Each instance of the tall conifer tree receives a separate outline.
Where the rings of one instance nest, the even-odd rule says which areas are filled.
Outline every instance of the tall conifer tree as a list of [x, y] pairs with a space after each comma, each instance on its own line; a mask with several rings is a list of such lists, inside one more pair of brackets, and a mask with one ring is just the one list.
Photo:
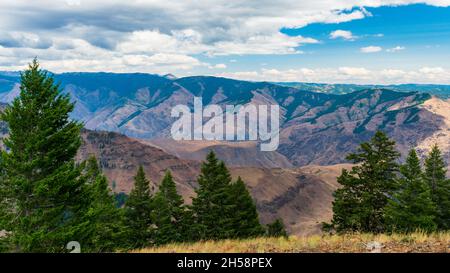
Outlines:
[[11, 230], [16, 250], [35, 252], [57, 252], [66, 251], [65, 247], [68, 242], [79, 238], [86, 223], [81, 222], [83, 218], [80, 213], [88, 194], [84, 191], [83, 180], [79, 179], [80, 171], [74, 163], [74, 158], [81, 143], [80, 132], [82, 125], [76, 121], [70, 120], [69, 115], [75, 106], [70, 102], [69, 95], [62, 95], [59, 87], [48, 73], [40, 69], [36, 58], [21, 75], [20, 95], [7, 107], [1, 116], [1, 120], [7, 123], [9, 128], [9, 136], [3, 141], [8, 150], [1, 153], [1, 163], [9, 193], [10, 203], [15, 216], [9, 226]]
[[102, 174], [101, 169], [97, 162], [96, 158], [92, 156], [84, 163], [84, 175], [83, 177], [86, 181], [86, 186], [89, 190], [90, 196], [90, 205], [86, 213], [86, 217], [89, 221], [89, 232], [86, 232], [87, 242], [83, 244], [83, 249], [88, 250], [91, 252], [101, 252], [112, 251], [116, 248], [121, 246], [121, 225], [120, 212], [116, 205], [115, 197], [109, 188], [107, 178]]
[[424, 179], [429, 185], [431, 189], [431, 195], [433, 200], [436, 205], [436, 222], [438, 225], [438, 229], [445, 230], [450, 230], [450, 179], [446, 179], [446, 165], [444, 160], [442, 154], [437, 145], [434, 145], [428, 156], [427, 156], [425, 160], [425, 168]]
[[434, 220], [436, 207], [432, 200], [429, 186], [424, 180], [422, 170], [420, 165], [420, 161], [414, 149], [410, 151], [405, 164], [400, 167], [400, 172], [402, 176], [398, 181], [398, 188], [394, 195], [390, 199], [386, 208], [386, 221], [390, 229], [397, 232], [412, 232], [418, 230], [429, 231], [433, 231], [437, 228]]
[[169, 170], [167, 171], [159, 187], [159, 191], [155, 194], [153, 204], [153, 218], [157, 228], [155, 238], [155, 242], [158, 244], [164, 244], [172, 242], [179, 242], [184, 241], [187, 235], [185, 232], [186, 227], [184, 221], [185, 216], [186, 214], [183, 199], [177, 192], [175, 183]]
[[237, 181], [230, 185], [230, 193], [231, 203], [235, 205], [231, 207], [232, 211], [231, 212], [232, 222], [230, 230], [232, 234], [230, 233], [231, 237], [242, 238], [256, 237], [261, 235], [265, 232], [259, 221], [259, 219], [255, 203], [246, 187], [245, 183], [242, 181], [241, 177], [238, 177]]
[[383, 232], [385, 228], [384, 215], [384, 210], [388, 200], [388, 196], [392, 195], [396, 185], [396, 172], [398, 168], [396, 161], [400, 155], [395, 149], [395, 142], [391, 140], [382, 132], [378, 131], [370, 141], [361, 144], [358, 152], [348, 155], [347, 159], [357, 165], [350, 171], [343, 170], [338, 182], [343, 186], [334, 193], [335, 199], [333, 203], [333, 216], [331, 227], [339, 231]]
[[229, 237], [229, 230], [232, 223], [230, 214], [232, 210], [230, 206], [232, 206], [229, 196], [229, 188], [231, 181], [231, 177], [224, 163], [219, 161], [213, 151], [207, 154], [206, 162], [202, 162], [201, 172], [198, 178], [199, 187], [196, 191], [197, 195], [193, 200], [193, 210], [197, 220], [197, 224], [201, 234], [201, 239], [221, 239]]
[[152, 219], [152, 199], [150, 187], [150, 182], [146, 177], [142, 166], [139, 166], [136, 176], [134, 178], [135, 182], [134, 187], [130, 193], [129, 197], [126, 201], [124, 209], [125, 209], [124, 216], [124, 225], [126, 229], [126, 237], [128, 242], [128, 246], [132, 248], [138, 248], [150, 245], [150, 244], [154, 243], [154, 229]]

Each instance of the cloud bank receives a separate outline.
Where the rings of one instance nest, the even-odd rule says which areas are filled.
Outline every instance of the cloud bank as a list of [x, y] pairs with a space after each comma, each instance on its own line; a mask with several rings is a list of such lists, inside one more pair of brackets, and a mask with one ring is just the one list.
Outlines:
[[339, 67], [337, 68], [324, 68], [314, 69], [306, 68], [282, 70], [274, 69], [262, 69], [258, 71], [250, 71], [222, 73], [216, 73], [215, 76], [226, 77], [235, 79], [257, 81], [286, 82], [305, 82], [328, 83], [344, 83], [367, 84], [398, 84], [402, 83], [447, 84], [450, 82], [450, 71], [440, 67], [424, 67], [414, 70], [388, 69], [373, 70], [361, 67]]
[[[278, 1], [218, 0], [205, 1], [187, 0], [182, 1], [168, 0], [130, 0], [126, 1], [112, 0], [43, 0], [37, 1], [16, 0], [14, 1], [0, 1], [0, 70], [21, 70], [33, 57], [38, 56], [45, 67], [55, 72], [74, 71], [93, 71], [169, 73], [190, 70], [197, 67], [214, 68], [214, 65], [200, 61], [200, 56], [300, 54], [302, 45], [321, 42], [309, 37], [284, 35], [279, 29], [288, 28], [299, 28], [314, 23], [335, 23], [352, 21], [370, 16], [364, 7], [377, 7], [389, 5], [403, 5], [415, 3], [425, 3], [436, 6], [450, 6], [450, 0], [392, 0], [336, 1], [332, 0], [314, 1], [282, 0]], [[329, 37], [349, 40], [354, 39], [352, 33], [341, 30]]]

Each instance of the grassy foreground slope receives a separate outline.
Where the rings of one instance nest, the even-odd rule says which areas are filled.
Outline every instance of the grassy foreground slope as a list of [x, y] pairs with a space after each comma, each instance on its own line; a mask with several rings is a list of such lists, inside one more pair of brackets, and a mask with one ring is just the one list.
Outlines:
[[388, 235], [380, 234], [379, 235], [367, 234], [329, 235], [320, 236], [300, 237], [292, 236], [288, 238], [260, 238], [245, 240], [208, 241], [189, 244], [171, 244], [160, 247], [153, 247], [141, 249], [133, 251], [135, 253], [274, 253], [278, 252], [285, 253], [312, 252], [437, 252], [450, 253], [450, 233], [436, 233], [432, 234], [416, 233], [407, 235], [399, 234]]

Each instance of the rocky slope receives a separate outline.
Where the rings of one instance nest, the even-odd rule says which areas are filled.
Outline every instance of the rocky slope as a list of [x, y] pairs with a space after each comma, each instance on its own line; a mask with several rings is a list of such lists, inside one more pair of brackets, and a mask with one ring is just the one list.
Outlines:
[[[431, 98], [433, 99], [428, 100], [420, 106], [423, 109], [434, 114], [435, 122], [439, 123], [440, 125], [438, 130], [434, 131], [434, 133], [426, 138], [420, 141], [418, 145], [417, 144], [417, 149], [423, 154], [429, 151], [430, 147], [436, 144], [444, 151], [444, 155], [448, 160], [450, 157], [450, 100], [445, 101], [435, 98]], [[448, 173], [450, 176], [450, 167]]]
[[[442, 145], [449, 160], [450, 148], [444, 143], [446, 138], [449, 103], [434, 97], [431, 103], [427, 102], [432, 96], [422, 93], [406, 92], [396, 92], [385, 89], [367, 89], [341, 95], [318, 93], [262, 82], [250, 82], [212, 77], [195, 77], [177, 78], [146, 74], [76, 73], [54, 75], [64, 91], [70, 93], [76, 103], [76, 107], [73, 117], [84, 121], [87, 129], [114, 131], [145, 140], [166, 139], [170, 138], [170, 127], [175, 120], [170, 114], [172, 107], [181, 104], [192, 107], [194, 96], [202, 96], [204, 105], [215, 102], [221, 106], [252, 103], [257, 104], [279, 104], [281, 109], [280, 132], [280, 146], [276, 152], [264, 155], [255, 150], [258, 145], [248, 146], [206, 142], [200, 145], [194, 144], [175, 145], [162, 148], [185, 159], [201, 159], [207, 150], [214, 149], [229, 163], [235, 161], [237, 165], [264, 167], [286, 167], [290, 165], [301, 166], [312, 164], [325, 165], [343, 163], [346, 154], [354, 150], [360, 142], [368, 140], [376, 130], [384, 130], [397, 141], [399, 150], [404, 154], [409, 148], [419, 146], [423, 151], [436, 140]], [[0, 101], [8, 102], [18, 93], [18, 77], [14, 74], [0, 76]], [[430, 105], [438, 105], [442, 110], [437, 110]]]
[[236, 142], [214, 141], [177, 141], [170, 139], [153, 139], [155, 140], [143, 141], [144, 142], [156, 146], [171, 154], [183, 159], [196, 160], [203, 160], [209, 151], [214, 151], [219, 159], [225, 162], [228, 166], [243, 167], [253, 167], [274, 168], [278, 167], [285, 168], [289, 168], [293, 167], [289, 160], [283, 155], [275, 151], [264, 152], [259, 149], [255, 141]]
[[103, 171], [108, 178], [111, 186], [115, 192], [122, 192], [129, 193], [133, 186], [134, 181], [133, 178], [136, 173], [138, 166], [142, 165], [151, 182], [152, 189], [155, 191], [166, 170], [171, 170], [177, 185], [178, 190], [187, 200], [195, 194], [193, 190], [196, 185], [196, 178], [199, 168], [199, 163], [194, 161], [182, 160], [172, 155], [168, 154], [162, 150], [153, 146], [146, 145], [139, 141], [117, 133], [112, 132], [84, 130], [82, 134], [83, 144], [78, 153], [77, 160], [80, 161], [86, 159], [90, 156], [94, 156], [98, 159]]
[[[314, 234], [320, 232], [320, 223], [329, 220], [331, 216], [332, 193], [337, 187], [335, 179], [328, 177], [321, 178], [318, 174], [320, 169], [316, 166], [314, 171], [291, 168], [230, 167], [230, 171], [235, 180], [240, 175], [246, 183], [252, 195], [256, 202], [262, 223], [266, 224], [277, 218], [282, 218], [290, 233], [299, 235]], [[151, 181], [152, 188], [156, 189], [164, 173], [168, 169], [172, 171], [178, 192], [183, 195], [187, 203], [191, 203], [191, 197], [196, 195], [194, 190], [197, 186], [196, 180], [200, 167], [200, 161], [180, 159], [144, 142], [117, 133], [107, 132], [101, 132], [85, 130], [83, 134], [83, 145], [78, 154], [78, 160], [85, 159], [94, 154], [98, 159], [105, 174], [108, 178], [111, 186], [115, 192], [129, 192], [133, 184], [133, 177], [138, 167], [142, 164]], [[322, 171], [328, 172], [333, 167], [319, 167]]]

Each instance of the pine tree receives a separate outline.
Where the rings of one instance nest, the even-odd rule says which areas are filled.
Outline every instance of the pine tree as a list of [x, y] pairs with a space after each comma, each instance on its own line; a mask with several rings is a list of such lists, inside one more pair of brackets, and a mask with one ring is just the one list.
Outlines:
[[441, 152], [436, 144], [432, 149], [429, 154], [425, 160], [425, 171], [424, 178], [430, 187], [431, 191], [432, 199], [436, 205], [436, 222], [438, 225], [438, 229], [443, 230], [450, 230], [450, 179], [446, 179], [446, 165], [441, 153]]
[[[11, 230], [9, 229], [12, 228], [7, 225], [11, 223], [11, 221], [10, 217], [12, 217], [14, 212], [10, 211], [12, 207], [11, 203], [13, 200], [10, 195], [10, 188], [7, 184], [7, 181], [4, 176], [3, 169], [1, 166], [1, 161], [0, 164], [0, 231], [4, 231]], [[0, 239], [1, 241], [1, 236]]]
[[233, 233], [231, 237], [241, 238], [256, 237], [263, 234], [264, 230], [259, 221], [258, 215], [255, 204], [241, 177], [238, 177], [237, 181], [230, 186], [230, 193], [231, 203], [234, 204], [231, 214], [232, 216], [232, 226], [231, 230]]
[[332, 228], [339, 232], [344, 231], [381, 232], [385, 229], [384, 216], [384, 210], [388, 200], [388, 196], [392, 195], [396, 185], [396, 172], [398, 168], [396, 161], [400, 155], [395, 149], [395, 142], [391, 140], [382, 132], [378, 131], [370, 141], [361, 144], [357, 153], [352, 153], [346, 157], [356, 165], [351, 171], [343, 170], [341, 175], [336, 181], [343, 186], [334, 193]]
[[147, 246], [153, 243], [153, 237], [154, 229], [151, 214], [152, 216], [152, 200], [149, 182], [146, 178], [142, 165], [140, 166], [134, 179], [135, 181], [134, 186], [125, 204], [124, 219], [124, 224], [126, 231], [126, 239], [127, 243], [130, 248], [138, 248]]
[[424, 181], [419, 159], [414, 149], [410, 151], [405, 164], [400, 167], [400, 172], [402, 176], [399, 180], [399, 188], [388, 202], [386, 209], [386, 221], [392, 231], [399, 232], [412, 232], [418, 230], [426, 231], [430, 232], [436, 230], [436, 225], [434, 221], [434, 217], [436, 208], [432, 200], [428, 184]]
[[231, 177], [224, 163], [218, 161], [213, 151], [207, 154], [206, 162], [202, 162], [201, 172], [198, 178], [199, 187], [196, 191], [197, 195], [193, 200], [193, 204], [192, 208], [196, 217], [197, 223], [197, 227], [200, 233], [200, 239], [221, 239], [228, 238], [233, 232], [231, 231], [232, 219], [231, 211], [233, 206], [230, 202], [229, 193], [229, 188], [231, 181]]
[[12, 204], [13, 200], [10, 196], [9, 188], [7, 184], [7, 180], [4, 177], [3, 173], [3, 169], [0, 162], [0, 233], [4, 233], [0, 237], [0, 253], [6, 252], [12, 248], [10, 244], [10, 237], [7, 232], [11, 230], [11, 226], [12, 218], [15, 214], [11, 210], [14, 206]]
[[276, 219], [273, 223], [269, 224], [267, 224], [267, 229], [266, 233], [268, 237], [288, 237], [283, 221], [280, 219]]
[[2, 151], [1, 162], [8, 188], [11, 206], [9, 211], [14, 211], [14, 216], [9, 224], [16, 250], [27, 252], [60, 252], [65, 251], [65, 245], [70, 241], [78, 239], [83, 232], [86, 224], [82, 222], [83, 217], [80, 213], [88, 195], [84, 190], [83, 181], [79, 179], [80, 169], [74, 164], [74, 158], [81, 143], [80, 132], [82, 125], [75, 121], [69, 119], [69, 113], [73, 110], [74, 106], [70, 101], [69, 95], [62, 95], [59, 87], [48, 73], [40, 69], [36, 58], [21, 75], [20, 95], [7, 107], [0, 119], [9, 125], [9, 136], [3, 141], [9, 151]]
[[186, 205], [185, 204], [185, 209], [183, 214], [183, 218], [181, 230], [181, 234], [183, 234], [183, 237], [182, 242], [195, 242], [204, 239], [204, 230], [202, 226], [198, 224], [198, 220], [196, 216], [196, 214], [192, 206]]
[[87, 242], [83, 244], [84, 251], [99, 252], [113, 251], [115, 248], [120, 246], [121, 225], [120, 212], [116, 205], [115, 198], [108, 186], [108, 182], [105, 176], [103, 175], [95, 157], [91, 156], [84, 164], [84, 178], [87, 186], [90, 192], [90, 205], [86, 214], [86, 216], [89, 220], [90, 226], [89, 224], [90, 233], [86, 234], [88, 238]]
[[125, 203], [128, 198], [128, 197], [125, 192], [121, 192], [117, 193], [114, 193], [115, 201], [116, 201], [116, 205], [118, 208], [122, 208], [125, 204]]
[[155, 242], [158, 244], [166, 244], [172, 242], [180, 242], [184, 241], [184, 230], [185, 226], [184, 222], [185, 210], [182, 197], [177, 192], [175, 183], [169, 170], [167, 171], [159, 187], [159, 191], [155, 195], [153, 199], [153, 219], [157, 228], [155, 238]]

